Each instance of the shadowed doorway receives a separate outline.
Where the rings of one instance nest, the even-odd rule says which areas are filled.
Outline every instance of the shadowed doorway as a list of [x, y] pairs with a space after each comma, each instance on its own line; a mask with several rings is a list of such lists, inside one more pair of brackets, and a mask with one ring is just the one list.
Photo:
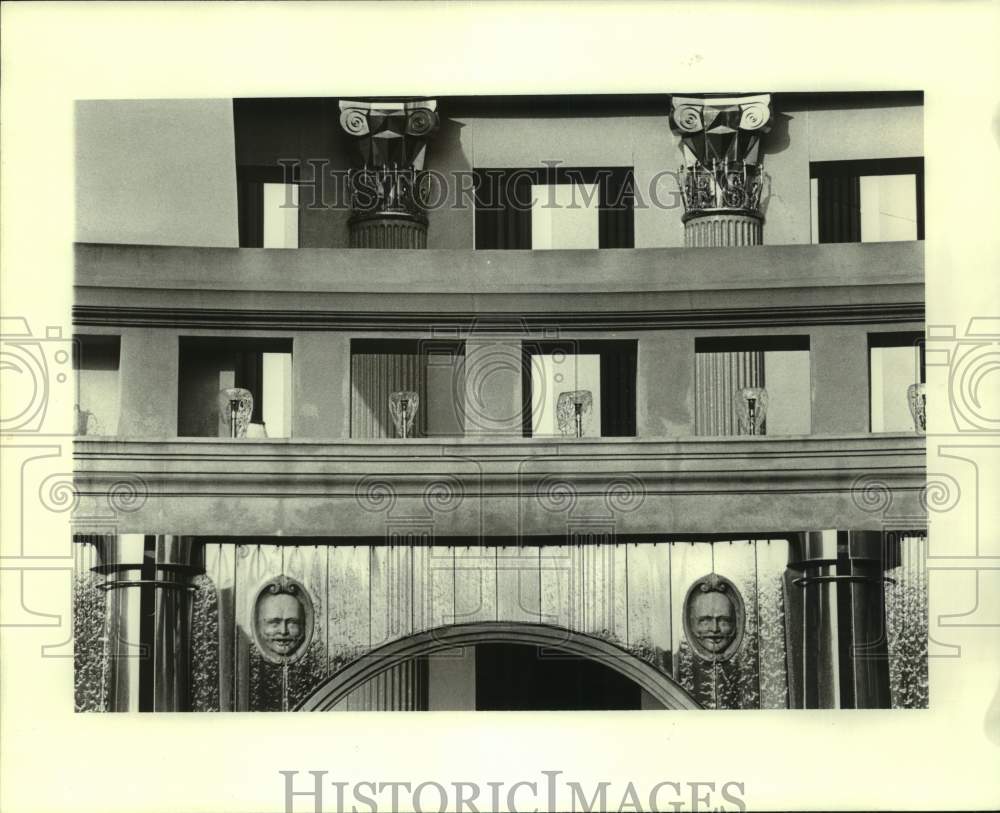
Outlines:
[[488, 711], [606, 710], [642, 709], [642, 690], [636, 683], [602, 663], [551, 648], [503, 643], [491, 643], [477, 645], [475, 657], [475, 710]]

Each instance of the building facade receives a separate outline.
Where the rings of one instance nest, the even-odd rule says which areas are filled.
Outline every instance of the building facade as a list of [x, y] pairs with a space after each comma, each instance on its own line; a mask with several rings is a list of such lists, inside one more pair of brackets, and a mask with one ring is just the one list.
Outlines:
[[75, 320], [78, 380], [76, 485], [84, 521], [75, 523], [78, 710], [207, 711], [660, 708], [908, 708], [928, 705], [925, 486], [922, 100], [920, 94], [663, 94], [642, 96], [257, 99], [79, 103]]

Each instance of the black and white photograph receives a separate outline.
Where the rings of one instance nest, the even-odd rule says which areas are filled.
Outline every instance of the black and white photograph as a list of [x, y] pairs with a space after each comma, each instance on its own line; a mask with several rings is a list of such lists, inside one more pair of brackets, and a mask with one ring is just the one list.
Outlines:
[[0, 222], [0, 808], [6, 813], [286, 813], [839, 810], [983, 810], [1000, 808], [1000, 539], [995, 495], [1000, 491], [1000, 247], [996, 182], [1000, 175], [1000, 5], [986, 0], [949, 3], [633, 0], [622, 2], [0, 2], [1, 213]]
[[80, 101], [76, 107], [77, 217], [74, 317], [77, 387], [76, 492], [93, 507], [122, 503], [112, 533], [91, 526], [76, 534], [76, 705], [80, 711], [507, 710], [926, 708], [928, 702], [925, 472], [923, 104], [921, 92], [771, 93], [736, 87], [728, 93]]

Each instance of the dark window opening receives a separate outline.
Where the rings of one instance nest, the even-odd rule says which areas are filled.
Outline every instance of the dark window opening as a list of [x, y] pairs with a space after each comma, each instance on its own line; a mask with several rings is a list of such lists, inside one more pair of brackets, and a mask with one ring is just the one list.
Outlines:
[[[585, 168], [545, 167], [516, 169], [477, 169], [474, 174], [475, 194], [475, 249], [514, 249], [529, 250], [533, 248], [532, 201], [539, 192], [534, 188], [559, 185], [596, 186], [597, 201], [597, 248], [634, 248], [634, 176], [631, 167]], [[574, 194], [572, 205], [576, 207], [590, 205], [581, 192]]]
[[476, 709], [482, 711], [608, 710], [636, 710], [641, 708], [641, 687], [603, 663], [571, 655], [558, 650], [526, 645], [504, 644], [481, 644], [476, 647]]
[[290, 437], [290, 404], [292, 339], [249, 338], [179, 337], [178, 435], [182, 437], [227, 437], [219, 411], [218, 398], [221, 389], [236, 387], [249, 390], [254, 399], [250, 424], [258, 428], [256, 435], [271, 437]]
[[924, 170], [922, 157], [909, 158], [811, 162], [810, 167], [814, 210], [813, 243], [866, 242], [924, 239]]
[[295, 165], [283, 166], [237, 166], [237, 195], [239, 247], [265, 247], [265, 185], [270, 184], [290, 185], [299, 183], [299, 167]]
[[459, 341], [430, 339], [420, 340], [355, 339], [351, 343], [351, 438], [389, 438], [402, 437], [393, 415], [390, 400], [394, 392], [415, 392], [419, 400], [411, 424], [406, 431], [406, 437], [454, 437], [464, 435], [464, 343]]

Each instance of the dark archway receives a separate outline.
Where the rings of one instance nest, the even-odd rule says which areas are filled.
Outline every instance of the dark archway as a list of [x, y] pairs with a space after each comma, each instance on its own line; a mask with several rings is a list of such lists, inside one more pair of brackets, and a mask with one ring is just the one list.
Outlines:
[[330, 711], [350, 693], [378, 675], [403, 662], [439, 651], [480, 644], [503, 643], [531, 645], [556, 649], [602, 663], [640, 686], [665, 708], [673, 710], [700, 709], [699, 704], [679, 685], [659, 669], [624, 649], [604, 639], [551, 625], [507, 622], [484, 622], [445, 626], [422, 632], [391, 642], [373, 650], [347, 665], [318, 686], [314, 692], [297, 706], [298, 711]]

